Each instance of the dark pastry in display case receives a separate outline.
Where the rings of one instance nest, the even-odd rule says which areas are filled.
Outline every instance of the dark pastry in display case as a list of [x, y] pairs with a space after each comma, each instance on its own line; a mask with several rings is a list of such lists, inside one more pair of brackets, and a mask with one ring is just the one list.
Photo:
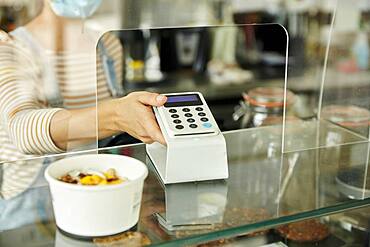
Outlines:
[[[225, 212], [224, 218], [224, 222], [220, 223], [212, 224], [203, 224], [203, 228], [201, 224], [193, 225], [197, 228], [186, 230], [177, 230], [172, 233], [178, 238], [184, 237], [196, 234], [206, 233], [207, 232], [211, 232], [238, 226], [243, 225], [250, 224], [265, 220], [269, 218], [269, 215], [266, 209], [241, 208], [234, 208], [230, 210]], [[262, 229], [264, 230], [260, 230], [239, 235], [238, 237], [246, 237], [244, 236], [250, 237], [262, 235], [266, 234], [270, 230], [266, 229]]]
[[196, 247], [220, 247], [230, 244], [232, 244], [233, 241], [228, 239], [219, 239], [221, 240], [212, 241], [207, 243], [199, 244], [201, 245], [196, 245]]
[[139, 232], [130, 232], [130, 231], [121, 234], [102, 238], [97, 238], [93, 239], [93, 242], [99, 247], [113, 247], [117, 246], [134, 247], [147, 246], [151, 244], [151, 241], [146, 234]]
[[285, 239], [289, 240], [303, 243], [308, 242], [318, 242], [327, 238], [330, 234], [329, 227], [316, 219], [307, 220], [293, 223], [280, 226], [276, 228], [276, 232]]
[[[271, 216], [266, 209], [262, 208], [234, 208], [230, 211], [225, 212], [225, 218], [229, 220], [225, 223], [225, 224], [224, 228], [228, 228], [233, 227], [244, 224], [250, 224], [258, 222], [269, 219]], [[264, 230], [260, 230], [241, 235], [242, 236], [246, 236], [250, 237], [267, 234], [266, 233], [270, 230], [266, 229], [262, 229]]]

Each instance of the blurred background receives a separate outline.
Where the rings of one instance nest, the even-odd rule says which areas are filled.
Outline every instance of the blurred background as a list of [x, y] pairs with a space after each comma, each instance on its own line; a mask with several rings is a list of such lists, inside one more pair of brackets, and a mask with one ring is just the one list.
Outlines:
[[[291, 119], [311, 119], [317, 117], [320, 97], [323, 98], [320, 115], [328, 120], [358, 131], [368, 137], [370, 98], [369, 45], [370, 35], [370, 0], [347, 1], [339, 0], [330, 41], [330, 29], [337, 1], [330, 0], [177, 0], [104, 0], [97, 13], [84, 22], [84, 28], [103, 32], [107, 30], [142, 29], [138, 31], [112, 31], [121, 41], [123, 48], [122, 82], [120, 82], [120, 94], [124, 95], [132, 91], [145, 90], [163, 93], [169, 92], [198, 91], [203, 93], [221, 129], [230, 130], [282, 123], [283, 95], [281, 89], [284, 85], [286, 48], [288, 44], [288, 92], [287, 105]], [[24, 24], [40, 12], [41, 0], [0, 0], [0, 29], [10, 31]], [[223, 28], [211, 31], [203, 26], [215, 25], [254, 24], [252, 23], [277, 23], [282, 25], [261, 26], [244, 26], [236, 28]], [[159, 31], [150, 28], [180, 26], [197, 28], [170, 29]], [[324, 72], [325, 53], [329, 40], [328, 67]], [[324, 94], [320, 96], [320, 86], [324, 78]], [[289, 35], [289, 46], [285, 31], [282, 26], [286, 28]]]
[[[257, 165], [245, 174], [239, 169], [235, 170], [245, 183], [250, 183], [262, 177], [275, 184], [267, 175], [286, 177], [281, 188], [294, 175], [286, 197], [288, 202], [295, 202], [303, 208], [327, 205], [343, 200], [363, 198], [370, 188], [369, 155], [370, 127], [370, 0], [103, 0], [97, 12], [86, 20], [81, 20], [81, 28], [77, 32], [99, 33], [102, 40], [117, 39], [122, 47], [113, 50], [119, 62], [115, 61], [116, 85], [108, 85], [112, 97], [121, 97], [131, 92], [143, 90], [164, 93], [199, 91], [204, 95], [221, 130], [225, 131], [281, 124], [285, 107], [288, 122], [293, 122], [292, 128], [287, 128], [285, 142], [287, 152], [308, 149], [296, 165], [298, 158], [292, 163], [288, 157], [282, 167], [272, 166], [280, 158], [281, 128], [272, 130], [253, 129], [253, 134], [244, 135], [240, 132], [231, 133], [235, 145], [228, 148], [232, 152], [245, 154], [247, 161]], [[40, 13], [44, 0], [0, 0], [0, 29], [9, 32], [24, 25]], [[53, 47], [63, 47], [69, 35], [58, 22], [49, 24], [56, 30], [45, 35], [55, 35]], [[120, 135], [103, 141], [98, 146], [114, 146], [138, 141], [127, 135]], [[106, 55], [100, 41], [94, 53], [101, 59]], [[343, 128], [334, 128], [330, 125], [323, 125], [317, 131], [316, 118]], [[358, 218], [364, 214], [368, 224], [369, 211], [366, 207]], [[255, 185], [276, 192], [268, 187], [263, 187], [265, 179]], [[265, 153], [268, 158], [259, 164], [260, 155]], [[95, 56], [88, 56], [89, 61], [95, 67]], [[132, 155], [130, 149], [124, 149], [123, 154]], [[327, 149], [312, 149], [319, 146], [331, 146]], [[353, 196], [353, 191], [362, 193], [358, 198]], [[321, 130], [320, 144], [315, 138]], [[75, 78], [73, 73], [67, 74], [69, 78]], [[270, 172], [258, 171], [264, 167]], [[238, 161], [244, 166], [244, 158]], [[67, 100], [61, 106], [68, 106]], [[355, 145], [342, 145], [355, 142]], [[280, 174], [275, 168], [283, 170]], [[284, 93], [285, 84], [288, 90]]]

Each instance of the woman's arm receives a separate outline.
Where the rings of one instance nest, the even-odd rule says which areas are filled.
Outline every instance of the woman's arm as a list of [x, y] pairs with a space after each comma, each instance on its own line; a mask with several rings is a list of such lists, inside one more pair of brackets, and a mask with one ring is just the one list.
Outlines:
[[50, 125], [52, 117], [61, 109], [46, 109], [39, 103], [40, 88], [36, 83], [39, 79], [40, 70], [36, 60], [27, 48], [19, 44], [4, 32], [0, 32], [0, 118], [3, 128], [6, 129], [10, 138], [19, 151], [26, 154], [41, 154], [63, 152], [54, 143], [50, 134]]
[[165, 141], [153, 114], [151, 106], [162, 106], [167, 100], [165, 96], [154, 93], [144, 92], [136, 92], [122, 98], [109, 100], [99, 103], [96, 107], [74, 110], [63, 110], [56, 113], [52, 119], [50, 128], [51, 136], [57, 146], [64, 150], [89, 142], [97, 140], [95, 138], [102, 139], [122, 132], [126, 132], [134, 137], [146, 143], [151, 143], [155, 141], [165, 144]]
[[84, 144], [122, 132], [126, 132], [146, 143], [157, 141], [164, 144], [165, 141], [156, 122], [151, 106], [162, 106], [166, 101], [166, 97], [155, 93], [139, 92], [132, 93], [125, 97], [101, 102], [96, 107], [74, 110], [69, 110], [57, 108], [47, 109], [40, 104], [38, 99], [42, 90], [38, 82], [39, 66], [28, 49], [10, 38], [7, 34], [0, 33], [0, 115], [1, 123], [7, 130], [12, 141], [23, 154], [36, 154], [57, 153]]

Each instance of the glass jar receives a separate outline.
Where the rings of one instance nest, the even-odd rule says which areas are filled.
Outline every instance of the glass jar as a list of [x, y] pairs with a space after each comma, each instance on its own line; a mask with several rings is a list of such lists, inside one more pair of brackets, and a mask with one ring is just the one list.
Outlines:
[[[369, 138], [370, 112], [368, 109], [352, 105], [329, 105], [322, 108], [321, 113], [321, 119], [324, 119], [332, 123], [340, 126], [349, 130], [346, 135], [354, 135], [362, 137], [364, 141]], [[366, 165], [366, 154], [368, 151], [368, 144], [356, 144], [351, 145], [342, 145], [338, 146], [338, 162], [339, 170], [347, 175], [354, 180], [357, 180], [357, 184], [364, 184], [364, 176], [354, 179], [352, 175], [355, 169], [360, 170], [364, 173]], [[332, 128], [327, 134], [326, 143], [333, 146], [333, 138], [335, 141], [334, 143], [349, 144], [350, 140], [346, 139], [349, 137], [344, 136], [343, 132], [339, 132]], [[356, 197], [358, 199], [359, 197], [353, 194], [352, 197]]]
[[369, 136], [370, 116], [370, 111], [364, 108], [352, 105], [330, 105], [322, 108], [321, 114], [321, 118], [329, 121], [351, 130], [361, 135], [366, 138]]
[[[239, 121], [242, 117], [241, 124], [240, 128], [246, 128], [263, 126], [270, 125], [280, 124], [283, 122], [284, 102], [284, 89], [276, 87], [259, 87], [251, 90], [247, 93], [243, 93], [243, 97], [244, 101], [241, 101], [239, 106], [235, 110], [233, 117], [234, 121]], [[286, 95], [287, 119], [296, 118], [291, 114], [290, 109], [294, 102], [295, 96], [291, 91], [287, 90]]]

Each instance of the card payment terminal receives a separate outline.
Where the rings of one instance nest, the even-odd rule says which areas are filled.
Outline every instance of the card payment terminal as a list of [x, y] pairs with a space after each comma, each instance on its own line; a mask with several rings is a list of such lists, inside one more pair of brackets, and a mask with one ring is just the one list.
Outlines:
[[146, 147], [148, 155], [153, 163], [160, 177], [164, 184], [219, 179], [224, 179], [228, 178], [228, 174], [226, 144], [225, 140], [202, 94], [198, 92], [187, 92], [185, 93], [179, 93], [165, 94], [167, 97], [167, 101], [164, 106], [153, 108], [157, 120], [167, 144], [167, 146], [156, 143], [151, 144]]

